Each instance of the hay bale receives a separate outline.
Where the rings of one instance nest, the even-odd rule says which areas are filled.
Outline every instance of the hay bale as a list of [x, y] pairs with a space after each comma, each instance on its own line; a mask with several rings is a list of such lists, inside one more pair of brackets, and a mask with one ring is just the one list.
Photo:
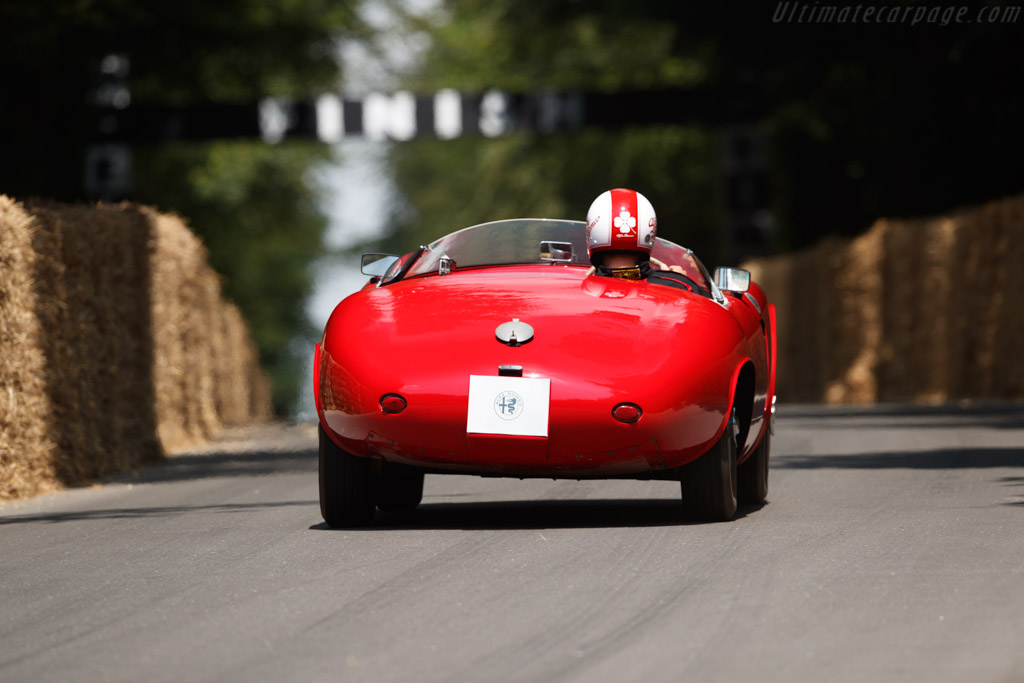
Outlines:
[[909, 400], [932, 402], [975, 397], [1012, 397], [1014, 392], [996, 392], [996, 386], [1002, 373], [996, 346], [1002, 330], [1013, 320], [1006, 304], [1010, 246], [1009, 234], [1015, 228], [1003, 213], [1007, 202], [996, 202], [978, 208], [958, 211], [948, 216], [899, 221], [886, 246], [887, 301], [884, 333], [886, 344], [883, 364], [879, 367], [880, 397], [885, 400]]
[[990, 313], [989, 324], [993, 325], [992, 344], [994, 360], [991, 391], [994, 398], [1019, 398], [1024, 396], [1024, 361], [1021, 357], [1021, 341], [1024, 337], [1024, 309], [1018, 300], [1024, 289], [1024, 231], [1024, 196], [1006, 200], [992, 205], [986, 219], [1001, 227], [995, 248], [1002, 260], [998, 267], [997, 291], [992, 294], [997, 298]]
[[[950, 398], [950, 384], [957, 367], [950, 342], [958, 323], [953, 301], [958, 287], [954, 274], [961, 225], [951, 217], [935, 221], [906, 221], [902, 223], [911, 240], [904, 247], [917, 255], [914, 271], [904, 268], [897, 253], [887, 253], [890, 271], [902, 269], [901, 277], [913, 286], [914, 296], [904, 304], [912, 309], [913, 320], [908, 320], [900, 330], [893, 329], [887, 333], [891, 340], [882, 394], [887, 400], [910, 399], [931, 403], [946, 401]], [[897, 373], [899, 366], [908, 368], [907, 372]]]
[[157, 395], [158, 432], [165, 448], [176, 449], [208, 439], [224, 424], [239, 424], [269, 418], [272, 414], [269, 387], [247, 328], [237, 307], [223, 300], [220, 279], [208, 264], [206, 248], [179, 217], [143, 208], [151, 223], [154, 237], [152, 263], [152, 299], [153, 333], [156, 350], [153, 374]]
[[953, 294], [953, 309], [956, 323], [953, 335], [956, 352], [957, 370], [950, 382], [949, 393], [954, 398], [976, 397], [1015, 398], [1024, 395], [1019, 348], [1019, 335], [1024, 317], [1015, 297], [1022, 284], [1019, 265], [1024, 247], [1024, 198], [1018, 197], [988, 204], [974, 210], [959, 213], [953, 218], [960, 226], [951, 270], [958, 279]]
[[927, 354], [923, 348], [919, 354], [908, 353], [916, 344], [915, 331], [922, 324], [920, 300], [922, 292], [920, 279], [923, 268], [921, 231], [917, 225], [903, 221], [887, 223], [889, 229], [883, 238], [881, 268], [883, 307], [880, 323], [881, 346], [876, 380], [878, 388], [876, 397], [910, 399], [916, 390], [915, 381], [922, 376], [920, 372], [921, 361], [927, 362]]
[[38, 227], [22, 205], [0, 194], [0, 501], [45, 493], [60, 487], [52, 456], [57, 446], [52, 437], [52, 408], [47, 391], [46, 362], [40, 344], [42, 333], [37, 315], [38, 302], [34, 287], [36, 256], [32, 242]]
[[1024, 399], [1024, 360], [1018, 351], [1024, 328], [1024, 309], [1016, 304], [1015, 293], [1024, 290], [1024, 270], [1017, 265], [1024, 259], [1024, 197], [1016, 197], [936, 217], [906, 220], [880, 220], [865, 234], [851, 241], [827, 241], [807, 251], [746, 263], [777, 308], [779, 348], [778, 396], [789, 401], [823, 400], [834, 404], [900, 400], [935, 402], [965, 398]]
[[835, 282], [843, 263], [844, 241], [826, 240], [812, 248], [784, 256], [745, 263], [741, 266], [751, 270], [753, 279], [763, 287], [769, 299], [776, 307], [777, 340], [779, 372], [776, 389], [781, 401], [824, 401], [826, 389], [842, 371], [831, 346], [832, 341], [840, 336], [837, 326], [841, 321], [835, 313], [845, 305], [836, 295]]
[[162, 456], [154, 435], [153, 390], [150, 372], [153, 356], [149, 319], [149, 244], [148, 223], [135, 207], [102, 205], [95, 207], [34, 203], [27, 205], [40, 227], [35, 236], [37, 316], [45, 333], [39, 342], [46, 360], [47, 387], [53, 410], [58, 448], [53, 463], [63, 484], [79, 484], [132, 468]]
[[830, 277], [824, 286], [836, 303], [827, 321], [828, 337], [819, 340], [825, 357], [830, 359], [830, 373], [825, 385], [822, 398], [829, 403], [869, 403], [876, 400], [878, 393], [876, 370], [878, 365], [882, 340], [881, 324], [884, 307], [884, 288], [881, 268], [884, 252], [884, 242], [891, 229], [887, 222], [880, 221], [867, 233], [850, 243], [834, 243]]
[[214, 357], [232, 361], [216, 363], [214, 379], [215, 405], [218, 416], [226, 424], [242, 424], [255, 420], [269, 419], [272, 415], [269, 383], [259, 364], [258, 352], [249, 335], [247, 326], [238, 308], [230, 302], [222, 302], [217, 311], [217, 321], [219, 325], [219, 334], [214, 337]]
[[219, 283], [216, 276], [206, 263], [206, 251], [199, 238], [189, 231], [179, 217], [146, 209], [153, 230], [152, 287], [153, 335], [157, 357], [153, 372], [157, 400], [158, 432], [165, 447], [175, 449], [211, 438], [220, 425], [213, 399], [211, 373], [212, 351], [209, 311], [219, 299]]
[[0, 499], [26, 497], [62, 486], [89, 482], [161, 457], [165, 450], [194, 444], [212, 436], [222, 422], [239, 423], [271, 416], [269, 391], [241, 316], [235, 307], [223, 301], [219, 279], [206, 262], [206, 250], [179, 218], [129, 204], [86, 207], [36, 201], [24, 207], [0, 196], [0, 453]]

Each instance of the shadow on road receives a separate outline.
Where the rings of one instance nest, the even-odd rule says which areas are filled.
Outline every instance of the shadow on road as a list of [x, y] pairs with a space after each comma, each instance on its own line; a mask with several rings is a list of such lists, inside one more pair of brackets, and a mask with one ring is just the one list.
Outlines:
[[32, 523], [56, 523], [89, 520], [131, 519], [166, 517], [199, 512], [232, 513], [243, 513], [276, 508], [300, 506], [318, 508], [318, 501], [297, 501], [242, 504], [223, 504], [213, 505], [119, 508], [92, 510], [83, 510], [71, 512], [0, 517], [0, 525]]
[[316, 473], [318, 465], [317, 451], [248, 451], [233, 453], [216, 452], [173, 456], [158, 464], [141, 468], [133, 473], [118, 475], [108, 480], [112, 482], [133, 483], [157, 483], [240, 476], [259, 476], [299, 472]]
[[772, 455], [772, 469], [955, 469], [1024, 467], [1024, 448], [956, 448], [919, 451], [870, 452], [855, 454], [821, 455]]
[[[773, 456], [771, 468], [779, 470], [846, 469], [865, 469], [887, 470], [898, 469], [943, 470], [1001, 468], [1024, 468], [1024, 449], [1014, 448], [959, 448], [909, 452], [876, 452], [856, 454]], [[1024, 477], [999, 477], [993, 481], [1004, 486], [1024, 486]], [[1001, 504], [1010, 506], [1024, 506], [1024, 494]]]
[[[679, 500], [673, 499], [644, 499], [614, 500], [602, 499], [598, 500], [566, 500], [447, 503], [424, 503], [412, 512], [379, 512], [367, 530], [391, 529], [402, 530], [432, 529], [455, 530], [565, 529], [651, 527], [699, 524], [685, 520]], [[742, 506], [736, 514], [736, 520], [764, 507], [763, 503], [757, 506]], [[318, 524], [309, 528], [316, 530], [335, 531], [325, 524]]]
[[[997, 482], [1009, 487], [1024, 487], [1024, 476], [1018, 476], [1016, 477], [1003, 477], [997, 480]], [[1019, 493], [1013, 497], [1017, 499], [1005, 503], [1006, 505], [1013, 506], [1024, 506], [1024, 493]]]
[[884, 404], [857, 406], [800, 405], [780, 405], [778, 412], [779, 420], [821, 420], [815, 423], [815, 428], [826, 429], [898, 429], [907, 428], [922, 429], [976, 427], [1003, 429], [1024, 429], [1024, 405], [1005, 403], [990, 404], [925, 406], [909, 404]]

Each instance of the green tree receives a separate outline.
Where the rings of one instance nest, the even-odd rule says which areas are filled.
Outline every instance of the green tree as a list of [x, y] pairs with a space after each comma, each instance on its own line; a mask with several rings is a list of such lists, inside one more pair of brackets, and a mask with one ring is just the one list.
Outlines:
[[277, 147], [247, 142], [217, 142], [140, 150], [136, 157], [137, 200], [171, 207], [185, 217], [209, 249], [211, 265], [223, 276], [224, 293], [242, 309], [272, 383], [274, 407], [280, 415], [293, 411], [302, 383], [308, 349], [294, 349], [296, 338], [311, 338], [314, 333], [302, 306], [312, 287], [310, 264], [321, 254], [326, 221], [308, 178], [309, 168], [328, 159], [328, 151], [319, 144], [290, 144]]
[[336, 89], [341, 75], [335, 52], [340, 38], [367, 35], [352, 3], [335, 0], [224, 0], [212, 3], [195, 0], [90, 0], [49, 0], [45, 2], [0, 2], [0, 83], [3, 105], [0, 109], [0, 127], [5, 159], [0, 168], [0, 190], [20, 196], [36, 195], [65, 200], [83, 199], [82, 166], [84, 148], [98, 132], [98, 114], [94, 106], [95, 92], [101, 83], [100, 63], [106, 56], [118, 53], [130, 61], [129, 85], [133, 103], [182, 104], [200, 102], [245, 102], [269, 95], [310, 95], [326, 89]]
[[[102, 59], [113, 54], [126, 58], [132, 106], [216, 103], [251, 103], [264, 96], [307, 97], [338, 88], [342, 73], [336, 55], [340, 39], [368, 36], [353, 3], [338, 0], [149, 0], [140, 3], [125, 0], [49, 0], [45, 2], [7, 2], [0, 4], [0, 89], [0, 133], [5, 160], [0, 164], [0, 191], [17, 197], [40, 196], [68, 201], [83, 200], [83, 152], [96, 135], [100, 124], [95, 104]], [[132, 198], [182, 214], [208, 246], [212, 264], [225, 278], [225, 293], [240, 305], [272, 379], [274, 405], [282, 414], [293, 408], [303, 366], [291, 343], [295, 336], [310, 331], [302, 308], [311, 286], [308, 266], [320, 253], [326, 220], [317, 207], [315, 188], [307, 181], [312, 166], [328, 158], [328, 148], [314, 144], [269, 146], [260, 141], [209, 142], [141, 147], [135, 150]]]
[[[394, 213], [394, 232], [384, 246], [395, 251], [408, 250], [412, 244], [425, 244], [442, 235], [465, 226], [497, 219], [528, 216], [582, 220], [592, 199], [607, 188], [624, 186], [638, 188], [653, 201], [659, 216], [659, 235], [690, 246], [713, 260], [718, 254], [717, 232], [720, 182], [717, 170], [717, 137], [699, 129], [673, 126], [661, 126], [616, 133], [597, 131], [543, 138], [529, 135], [515, 135], [493, 140], [468, 138], [452, 141], [423, 140], [394, 146], [391, 153], [397, 187], [402, 188], [407, 202]], [[594, 159], [606, 159], [606, 163], [593, 164]]]
[[[390, 152], [398, 187], [406, 200], [396, 208], [389, 248], [399, 251], [463, 226], [490, 220], [528, 215], [582, 219], [592, 199], [611, 187], [632, 187], [649, 196], [659, 215], [659, 234], [697, 248], [708, 260], [718, 259], [722, 192], [719, 169], [719, 137], [716, 130], [679, 124], [618, 130], [587, 130], [581, 133], [540, 136], [525, 131], [497, 139], [465, 138], [454, 141], [422, 140], [394, 145]], [[582, 89], [601, 91], [694, 86], [705, 80], [705, 66], [699, 57], [677, 51], [678, 27], [651, 13], [633, 12], [625, 2], [586, 2], [521, 3], [510, 0], [452, 0], [435, 16], [409, 18], [409, 29], [428, 33], [432, 42], [419, 70], [408, 78], [410, 88], [428, 91], [445, 87], [477, 92], [493, 88], [517, 92]]]
[[[637, 88], [701, 88], [708, 99], [711, 121], [691, 131], [708, 139], [700, 148], [714, 148], [719, 122], [738, 115], [760, 124], [771, 145], [770, 182], [778, 225], [776, 248], [800, 247], [829, 232], [854, 233], [882, 215], [916, 215], [940, 211], [1024, 190], [1024, 62], [1023, 19], [1017, 3], [995, 0], [968, 6], [960, 21], [951, 18], [959, 9], [907, 0], [871, 6], [883, 20], [791, 21], [777, 15], [789, 7], [820, 10], [830, 3], [790, 2], [666, 3], [659, 0], [556, 0], [539, 4], [510, 0], [446, 0], [434, 17], [410, 20], [411, 28], [430, 34], [434, 45], [409, 81], [412, 88], [531, 91], [547, 88], [622, 92]], [[553, 194], [537, 206], [561, 208], [578, 217], [585, 209], [585, 200], [616, 180], [650, 194], [659, 215], [667, 210], [702, 219], [701, 234], [721, 229], [712, 203], [722, 201], [725, 191], [679, 196], [639, 185], [650, 178], [602, 172], [615, 162], [609, 152], [634, 159], [632, 139], [640, 150], [653, 131], [606, 131], [602, 145], [548, 139], [531, 147], [540, 155], [549, 146], [585, 158], [593, 173], [551, 181], [548, 173], [534, 170], [550, 189], [519, 192], [525, 198], [543, 191]], [[459, 174], [514, 178], [532, 164], [526, 151], [514, 156], [483, 152], [484, 147], [506, 144], [479, 140], [477, 153], [453, 147], [448, 160], [438, 153], [395, 150], [401, 187], [408, 199], [404, 219], [417, 215], [428, 222], [499, 196], [497, 186], [480, 185], [481, 194], [469, 201]], [[643, 159], [653, 175], [676, 187], [718, 173], [716, 156], [665, 143]], [[912, 22], [920, 10], [937, 20]], [[447, 176], [453, 177], [451, 193], [442, 187]], [[417, 168], [421, 176], [402, 171], [401, 165]], [[429, 196], [418, 187], [423, 183], [433, 188]], [[447, 195], [451, 209], [441, 208]]]

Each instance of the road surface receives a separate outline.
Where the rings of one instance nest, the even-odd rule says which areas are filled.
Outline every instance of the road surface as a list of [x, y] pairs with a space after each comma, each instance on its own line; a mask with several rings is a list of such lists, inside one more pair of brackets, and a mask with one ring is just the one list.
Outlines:
[[680, 524], [678, 486], [668, 482], [585, 482], [428, 476], [424, 502], [416, 513], [381, 515], [371, 529], [331, 530], [322, 525], [317, 502], [315, 427], [306, 425], [234, 430], [212, 446], [97, 487], [70, 491], [0, 508], [0, 681], [824, 681], [1024, 681], [1024, 407], [1002, 405], [966, 409], [887, 406], [865, 409], [782, 406], [773, 450], [769, 502], [724, 524]]

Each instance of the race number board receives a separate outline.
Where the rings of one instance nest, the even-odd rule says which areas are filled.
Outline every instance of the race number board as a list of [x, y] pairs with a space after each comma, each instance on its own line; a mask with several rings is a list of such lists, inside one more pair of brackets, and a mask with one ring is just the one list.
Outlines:
[[550, 399], [550, 379], [470, 375], [470, 381], [467, 420], [467, 433], [547, 437]]

